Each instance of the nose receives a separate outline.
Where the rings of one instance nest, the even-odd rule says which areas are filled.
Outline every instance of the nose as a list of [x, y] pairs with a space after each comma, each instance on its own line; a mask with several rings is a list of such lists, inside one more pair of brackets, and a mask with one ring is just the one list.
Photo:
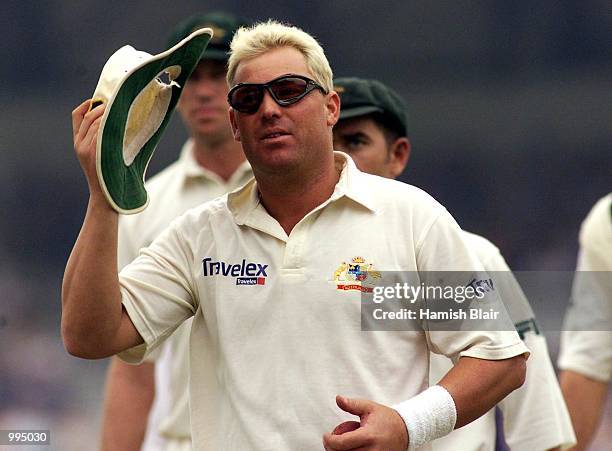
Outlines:
[[189, 82], [193, 84], [193, 91], [198, 97], [208, 99], [214, 97], [215, 93], [214, 84], [210, 80], [205, 77], [201, 77], [196, 80], [190, 80]]
[[281, 108], [272, 97], [270, 93], [267, 89], [264, 89], [264, 93], [261, 105], [260, 104], [259, 110], [260, 114], [265, 118], [280, 117], [281, 112], [280, 111]]

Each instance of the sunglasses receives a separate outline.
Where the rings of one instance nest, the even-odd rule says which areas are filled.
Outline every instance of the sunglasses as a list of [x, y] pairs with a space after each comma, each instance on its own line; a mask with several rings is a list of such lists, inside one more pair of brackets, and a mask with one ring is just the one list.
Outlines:
[[283, 107], [296, 103], [303, 98], [310, 92], [315, 89], [319, 89], [323, 94], [327, 94], [327, 90], [313, 80], [301, 75], [288, 74], [282, 76], [263, 84], [249, 83], [242, 83], [238, 84], [231, 89], [228, 94], [228, 102], [233, 109], [242, 113], [251, 114], [255, 113], [258, 109], [262, 102], [264, 97], [264, 90], [267, 90], [276, 103]]

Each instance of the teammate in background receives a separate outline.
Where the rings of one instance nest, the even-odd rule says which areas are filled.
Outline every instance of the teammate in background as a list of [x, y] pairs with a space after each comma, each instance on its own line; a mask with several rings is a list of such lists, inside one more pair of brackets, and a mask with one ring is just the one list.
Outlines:
[[[177, 43], [198, 27], [211, 27], [214, 34], [201, 61], [192, 74], [185, 86], [177, 108], [191, 138], [184, 144], [178, 161], [147, 181], [147, 188], [151, 199], [148, 207], [139, 214], [120, 217], [118, 256], [120, 269], [137, 257], [140, 249], [148, 246], [172, 221], [187, 210], [224, 194], [245, 183], [253, 176], [239, 143], [234, 140], [227, 112], [227, 97], [226, 68], [230, 41], [236, 29], [247, 22], [228, 13], [216, 12], [191, 16], [176, 27], [169, 40], [168, 48]], [[188, 400], [188, 343], [191, 321], [187, 321], [175, 331], [171, 338], [143, 363], [137, 366], [126, 364], [116, 357], [112, 359], [107, 378], [102, 438], [102, 451], [134, 451], [191, 450], [191, 437]], [[213, 369], [210, 365], [206, 370], [203, 381], [217, 377]], [[210, 415], [216, 415], [214, 407], [206, 405]]]
[[[518, 331], [531, 352], [525, 385], [500, 402], [504, 420], [505, 439], [512, 450], [528, 450], [537, 451], [570, 446], [575, 440], [567, 410], [564, 403], [549, 355], [545, 338], [539, 334], [532, 309], [496, 246], [484, 238], [467, 232], [463, 232], [467, 243], [476, 253], [487, 271], [498, 274], [497, 286], [501, 296]], [[405, 102], [396, 92], [378, 81], [355, 78], [338, 78], [333, 84], [341, 99], [340, 119], [334, 128], [334, 149], [349, 153], [359, 169], [382, 177], [395, 178], [401, 174], [408, 162], [411, 146], [408, 138]], [[482, 451], [495, 449], [496, 433], [494, 408], [485, 415], [474, 422], [432, 443], [434, 450], [443, 450]], [[431, 381], [438, 381], [452, 365], [450, 361], [443, 356], [432, 354]]]
[[612, 376], [612, 192], [599, 200], [592, 209], [582, 224], [579, 237], [580, 248], [572, 292], [572, 303], [566, 315], [564, 329], [561, 336], [561, 345], [558, 365], [561, 370], [560, 377], [561, 387], [567, 403], [578, 440], [575, 450], [586, 450], [594, 437], [603, 412], [609, 382]]
[[[256, 179], [228, 195], [193, 209], [174, 222], [119, 275], [115, 259], [118, 214], [109, 206], [95, 174], [95, 142], [104, 106], [88, 111], [89, 99], [73, 110], [75, 151], [88, 181], [90, 196], [84, 223], [66, 268], [62, 294], [62, 334], [68, 352], [85, 358], [102, 358], [118, 353], [129, 362], [139, 362], [183, 322], [191, 316], [189, 399], [194, 450], [203, 450], [206, 443], [218, 450], [292, 450], [325, 448], [399, 451], [424, 445], [482, 415], [524, 382], [527, 349], [515, 331], [402, 331], [391, 333], [364, 333], [361, 328], [361, 290], [342, 290], [329, 280], [340, 263], [351, 257], [390, 270], [419, 271], [427, 284], [432, 271], [462, 271], [460, 287], [484, 275], [481, 263], [463, 240], [459, 226], [442, 206], [418, 188], [360, 172], [347, 154], [333, 152], [332, 128], [338, 119], [340, 103], [332, 83], [332, 71], [319, 43], [300, 29], [269, 21], [235, 33], [228, 68], [230, 118], [235, 139], [241, 142]], [[428, 355], [432, 349], [458, 361], [437, 386], [427, 387]], [[204, 377], [213, 351], [217, 385], [211, 389]], [[360, 416], [359, 428], [341, 423], [349, 414]], [[499, 298], [493, 290], [479, 301], [498, 306]], [[215, 406], [217, 415], [202, 414], [208, 404]]]

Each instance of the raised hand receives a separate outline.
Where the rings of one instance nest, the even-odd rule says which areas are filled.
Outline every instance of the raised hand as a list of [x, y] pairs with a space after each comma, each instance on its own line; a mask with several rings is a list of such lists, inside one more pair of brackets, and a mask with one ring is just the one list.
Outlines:
[[75, 152], [87, 179], [91, 191], [98, 189], [99, 191], [99, 186], [96, 173], [96, 144], [102, 116], [105, 109], [105, 104], [100, 105], [89, 111], [91, 100], [87, 99], [73, 110], [72, 114], [73, 140]]

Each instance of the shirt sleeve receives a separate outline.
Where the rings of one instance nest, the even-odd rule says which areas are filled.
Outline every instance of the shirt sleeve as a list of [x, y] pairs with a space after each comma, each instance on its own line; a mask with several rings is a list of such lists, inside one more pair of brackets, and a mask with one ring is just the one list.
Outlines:
[[[146, 247], [151, 242], [138, 233], [138, 221], [136, 217], [132, 215], [128, 216], [124, 215], [120, 215], [118, 229], [118, 250], [117, 254], [118, 260], [118, 270], [122, 269], [137, 258], [141, 248]], [[143, 361], [151, 363], [155, 362], [161, 355], [163, 346], [159, 346], [149, 352]]]
[[537, 331], [538, 327], [535, 323], [535, 315], [531, 306], [525, 294], [499, 250], [493, 243], [482, 237], [470, 234], [471, 239], [467, 240], [474, 245], [477, 256], [482, 263], [485, 269], [494, 279], [498, 293], [505, 306], [510, 317], [522, 339], [522, 331], [532, 330]]
[[582, 249], [579, 254], [577, 271], [574, 276], [571, 303], [566, 314], [561, 339], [560, 353], [558, 363], [560, 369], [571, 370], [600, 381], [607, 382], [612, 378], [612, 279], [609, 271], [597, 271], [593, 269], [599, 267], [600, 255]]
[[572, 288], [571, 303], [566, 314], [561, 340], [560, 354], [558, 364], [561, 369], [576, 371], [589, 377], [605, 382], [612, 379], [612, 238], [610, 220], [610, 203], [607, 204], [598, 204], [586, 220], [581, 230], [580, 240], [581, 248], [579, 252], [577, 267]]
[[[468, 310], [474, 306], [477, 310], [499, 312], [498, 318], [482, 319], [477, 323], [460, 320], [444, 324], [429, 322], [424, 325], [427, 339], [432, 352], [443, 354], [455, 361], [462, 356], [493, 360], [507, 359], [522, 354], [529, 356], [529, 351], [517, 334], [495, 287], [476, 254], [468, 245], [460, 228], [448, 212], [444, 210], [424, 233], [422, 238], [417, 243], [417, 264], [420, 276], [425, 283], [456, 287], [478, 286], [486, 288], [484, 296], [471, 302], [446, 301], [447, 308]], [[475, 323], [479, 328], [474, 328]]]
[[144, 340], [144, 344], [120, 353], [119, 357], [130, 363], [140, 363], [184, 321], [195, 314], [199, 306], [194, 289], [194, 284], [191, 270], [194, 255], [175, 222], [148, 247], [142, 250], [139, 257], [121, 271], [119, 279], [123, 305], [134, 325]]

